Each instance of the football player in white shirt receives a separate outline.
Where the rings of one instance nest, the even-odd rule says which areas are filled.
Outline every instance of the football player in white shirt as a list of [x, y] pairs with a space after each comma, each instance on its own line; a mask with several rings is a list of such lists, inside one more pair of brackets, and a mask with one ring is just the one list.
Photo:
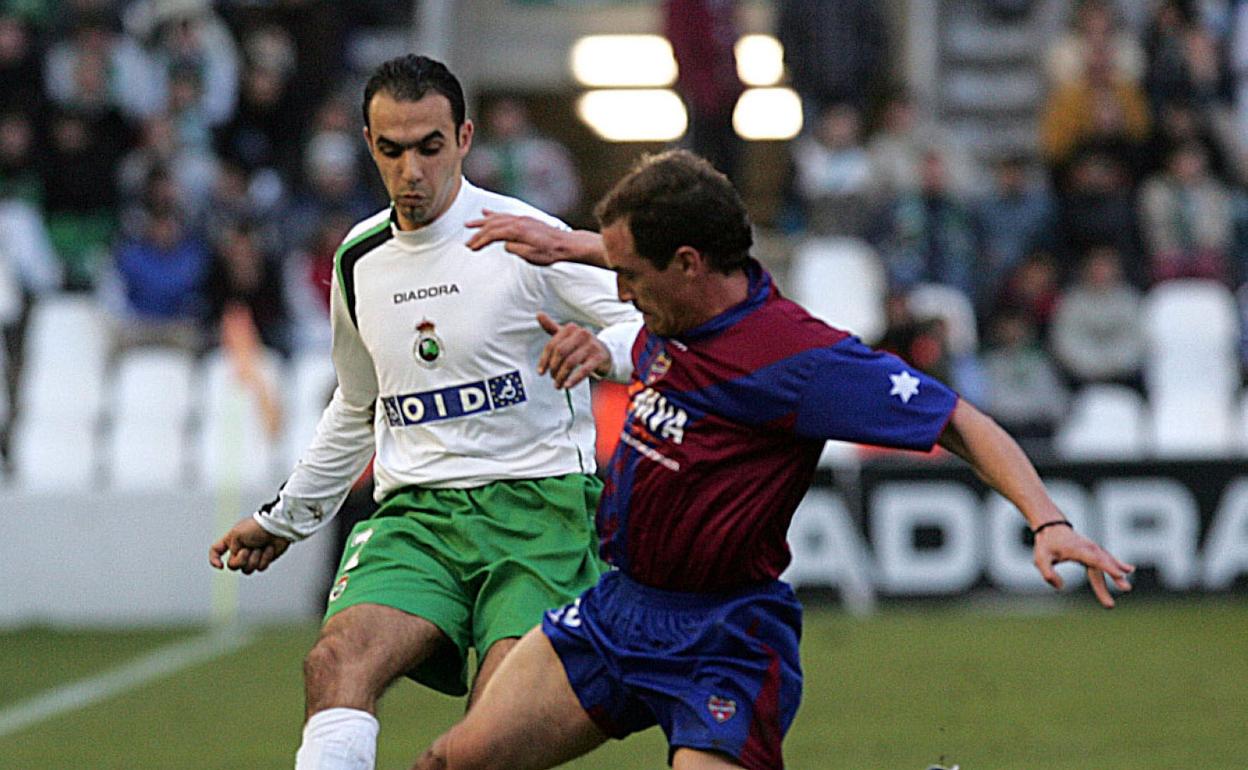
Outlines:
[[[351, 532], [334, 582], [321, 635], [305, 660], [306, 718], [296, 769], [372, 768], [375, 764], [378, 699], [392, 682], [405, 675], [450, 695], [467, 692], [466, 659], [471, 647], [481, 660], [469, 704], [513, 645], [549, 608], [566, 603], [595, 582], [601, 570], [593, 521], [601, 483], [594, 474], [594, 433], [587, 376], [631, 368], [629, 350], [642, 322], [632, 307], [619, 302], [611, 274], [578, 264], [541, 269], [507, 253], [501, 244], [474, 253], [465, 244], [473, 233], [465, 224], [490, 211], [533, 216], [563, 227], [557, 220], [517, 200], [481, 190], [462, 178], [462, 163], [474, 136], [459, 82], [442, 63], [410, 54], [381, 64], [364, 89], [364, 137], [393, 203], [389, 208], [355, 226], [336, 255], [331, 314], [338, 386], [315, 437], [275, 500], [241, 521], [210, 547], [210, 564], [249, 573], [264, 569], [293, 543], [328, 522], [373, 454], [379, 511]], [[602, 329], [596, 337], [575, 324]]]

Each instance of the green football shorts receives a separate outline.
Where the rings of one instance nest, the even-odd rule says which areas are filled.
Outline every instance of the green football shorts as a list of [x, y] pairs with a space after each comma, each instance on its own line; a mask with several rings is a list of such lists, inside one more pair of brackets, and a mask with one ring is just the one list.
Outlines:
[[598, 556], [594, 518], [603, 482], [593, 475], [571, 474], [566, 476], [533, 480], [501, 481], [470, 489], [433, 489], [410, 487], [390, 495], [371, 518], [355, 525], [347, 541], [328, 601], [326, 619], [348, 607], [366, 603], [390, 606], [431, 621], [451, 639], [448, 644], [407, 675], [421, 683], [452, 696], [467, 692], [467, 653], [471, 646], [482, 656], [499, 639], [521, 636], [541, 621], [543, 611], [569, 602], [596, 582], [604, 567]]

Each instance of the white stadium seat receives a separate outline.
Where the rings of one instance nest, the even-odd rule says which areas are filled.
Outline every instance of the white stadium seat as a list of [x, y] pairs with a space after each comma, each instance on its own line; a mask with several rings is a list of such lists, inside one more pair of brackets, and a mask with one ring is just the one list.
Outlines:
[[869, 344], [879, 340], [885, 331], [884, 302], [887, 287], [885, 274], [877, 254], [867, 243], [859, 239], [843, 237], [827, 237], [807, 240], [795, 252], [789, 272], [789, 283], [793, 288], [794, 300], [825, 322], [853, 333]]
[[1220, 283], [1199, 279], [1184, 279], [1164, 282], [1150, 290], [1145, 296], [1143, 313], [1148, 349], [1145, 374], [1150, 399], [1162, 399], [1195, 394], [1201, 400], [1211, 398], [1224, 402], [1224, 407], [1229, 408], [1240, 387], [1239, 360], [1240, 323], [1234, 295]]
[[188, 420], [193, 411], [193, 384], [195, 377], [195, 364], [190, 354], [178, 350], [163, 348], [139, 348], [128, 352], [119, 359], [113, 381], [110, 402], [112, 418], [107, 444], [111, 482], [115, 488], [129, 490], [172, 489], [184, 482], [189, 456], [187, 450]]
[[1218, 282], [1196, 279], [1167, 280], [1148, 291], [1144, 301], [1144, 325], [1149, 347], [1144, 371], [1151, 408], [1151, 438], [1153, 454], [1159, 457], [1206, 457], [1224, 455], [1237, 449], [1240, 443], [1235, 427], [1241, 381], [1239, 356], [1240, 322], [1234, 294]]
[[1066, 420], [1054, 438], [1055, 449], [1063, 460], [1125, 460], [1138, 459], [1145, 454], [1148, 436], [1147, 410], [1143, 397], [1136, 391], [1122, 385], [1088, 385], [1077, 393]]
[[92, 298], [78, 295], [49, 295], [34, 305], [27, 330], [25, 362], [12, 447], [16, 483], [28, 489], [85, 489], [97, 483], [96, 438], [101, 406], [107, 345], [105, 318]]
[[[233, 363], [218, 349], [205, 358], [199, 399], [203, 407], [199, 443], [199, 480], [209, 489], [232, 490], [266, 489], [277, 484], [289, 469], [283, 467], [281, 437], [269, 437], [266, 432], [259, 402], [254, 392], [237, 378]], [[273, 384], [275, 394], [280, 400], [282, 391], [278, 364], [267, 350], [261, 360], [260, 370]]]
[[956, 357], [975, 353], [978, 348], [978, 337], [975, 310], [969, 297], [962, 290], [943, 284], [928, 283], [916, 286], [908, 293], [906, 302], [911, 315], [916, 318], [939, 318], [944, 320], [947, 332], [950, 353]]
[[1151, 438], [1154, 456], [1165, 458], [1208, 458], [1228, 456], [1236, 452], [1240, 446], [1236, 428], [1238, 402], [1230, 399], [1211, 397], [1198, 388], [1188, 392], [1174, 392], [1150, 400], [1152, 419]]

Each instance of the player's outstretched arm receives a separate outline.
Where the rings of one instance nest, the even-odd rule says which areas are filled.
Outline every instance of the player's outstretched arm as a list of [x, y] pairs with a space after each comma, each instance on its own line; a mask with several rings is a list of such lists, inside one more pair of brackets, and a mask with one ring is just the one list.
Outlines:
[[1049, 496], [1036, 470], [1021, 448], [997, 423], [963, 400], [959, 400], [949, 424], [939, 441], [942, 446], [966, 460], [984, 481], [1009, 500], [1022, 512], [1032, 530], [1036, 531], [1033, 560], [1045, 581], [1059, 590], [1063, 582], [1053, 567], [1060, 562], [1073, 561], [1085, 565], [1094, 594], [1103, 606], [1110, 609], [1115, 605], [1106, 582], [1107, 574], [1121, 590], [1131, 590], [1127, 577], [1135, 568], [1119, 560], [1097, 544], [1074, 530]]
[[585, 230], [563, 230], [532, 217], [499, 213], [486, 209], [480, 218], [468, 221], [465, 225], [476, 229], [465, 245], [472, 249], [479, 250], [493, 243], [502, 242], [506, 250], [535, 265], [544, 266], [563, 261], [574, 262], [607, 268], [600, 234]]
[[241, 520], [219, 539], [210, 546], [209, 563], [215, 568], [241, 571], [245, 574], [264, 570], [285, 552], [291, 541], [285, 538], [266, 532], [254, 518], [250, 516]]

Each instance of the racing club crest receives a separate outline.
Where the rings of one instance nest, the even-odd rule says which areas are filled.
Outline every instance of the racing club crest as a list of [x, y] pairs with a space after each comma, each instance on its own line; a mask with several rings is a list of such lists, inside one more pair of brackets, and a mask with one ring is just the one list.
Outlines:
[[413, 346], [413, 355], [417, 362], [428, 369], [437, 366], [443, 351], [443, 345], [442, 341], [435, 331], [435, 324], [427, 319], [423, 319], [416, 327], [418, 336]]
[[737, 708], [735, 701], [733, 700], [712, 695], [708, 700], [707, 708], [717, 723], [724, 723], [730, 719], [735, 715]]

